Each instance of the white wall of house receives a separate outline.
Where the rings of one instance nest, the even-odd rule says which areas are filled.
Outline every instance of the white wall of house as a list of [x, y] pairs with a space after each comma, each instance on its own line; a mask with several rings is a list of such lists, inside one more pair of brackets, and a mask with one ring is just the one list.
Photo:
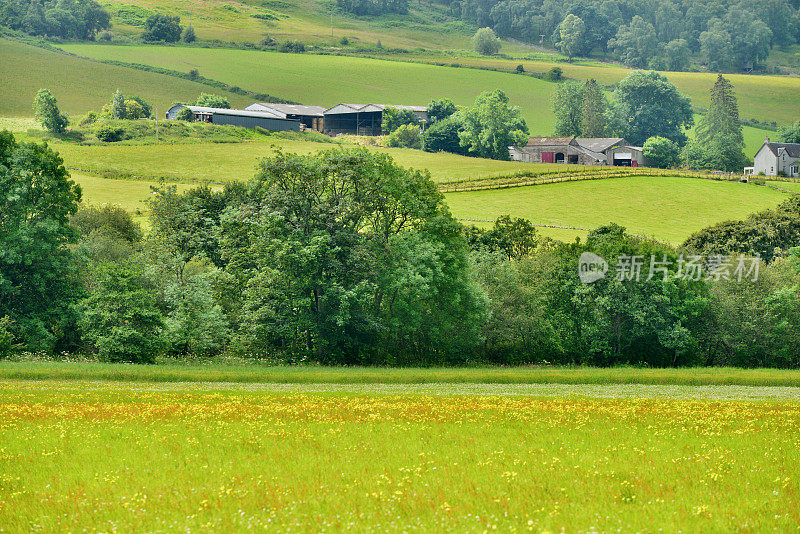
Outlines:
[[756, 176], [762, 173], [767, 176], [776, 176], [778, 171], [777, 166], [777, 159], [776, 157], [766, 144], [764, 144], [754, 157], [754, 167], [753, 172]]

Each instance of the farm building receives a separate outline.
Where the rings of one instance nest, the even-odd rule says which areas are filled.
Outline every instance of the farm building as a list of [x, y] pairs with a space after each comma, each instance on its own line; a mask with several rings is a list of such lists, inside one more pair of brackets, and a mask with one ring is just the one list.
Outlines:
[[243, 109], [250, 111], [262, 111], [271, 113], [281, 117], [293, 120], [299, 120], [304, 128], [314, 130], [318, 132], [323, 132], [325, 107], [319, 106], [313, 106], [289, 104], [261, 103], [255, 103]]
[[564, 163], [568, 164], [630, 166], [637, 167], [644, 164], [643, 148], [630, 146], [624, 138], [587, 138], [565, 137], [537, 137], [530, 139], [527, 145], [509, 147], [511, 159], [518, 161], [544, 163]]
[[771, 142], [769, 138], [766, 138], [763, 145], [756, 154], [754, 158], [754, 167], [745, 169], [746, 174], [762, 174], [768, 176], [779, 176], [796, 177], [800, 176], [800, 144], [788, 143], [779, 143]]
[[331, 135], [344, 134], [365, 135], [372, 136], [381, 135], [382, 131], [383, 111], [388, 107], [413, 111], [420, 122], [427, 120], [427, 108], [423, 106], [390, 106], [379, 104], [346, 104], [342, 103], [332, 107], [324, 112], [324, 133]]
[[170, 108], [166, 114], [166, 119], [176, 119], [182, 109], [187, 108], [192, 112], [195, 122], [205, 122], [220, 125], [229, 125], [250, 128], [255, 128], [259, 127], [267, 130], [280, 131], [299, 131], [301, 122], [296, 119], [289, 119], [278, 114], [266, 111], [254, 111], [184, 105], [180, 104]]

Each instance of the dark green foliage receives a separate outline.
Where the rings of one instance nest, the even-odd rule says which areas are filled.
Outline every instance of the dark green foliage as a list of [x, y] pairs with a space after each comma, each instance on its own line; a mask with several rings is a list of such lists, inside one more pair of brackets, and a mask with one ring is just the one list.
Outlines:
[[141, 36], [143, 40], [153, 42], [157, 41], [170, 42], [176, 42], [180, 40], [181, 36], [180, 17], [177, 16], [173, 17], [167, 15], [155, 14], [147, 18], [145, 25], [145, 29]]
[[190, 122], [194, 120], [194, 113], [188, 107], [184, 107], [177, 113], [176, 118], [177, 120], [186, 121]]
[[650, 59], [654, 57], [658, 51], [658, 40], [653, 25], [640, 16], [635, 14], [628, 25], [624, 25], [617, 31], [616, 36], [608, 41], [608, 47], [613, 50], [617, 58], [624, 63], [633, 67], [642, 68], [647, 66]]
[[231, 292], [242, 299], [239, 342], [253, 353], [278, 352], [297, 358], [308, 358], [325, 363], [462, 363], [477, 343], [484, 302], [469, 278], [465, 241], [428, 174], [398, 168], [387, 155], [358, 151], [333, 151], [310, 157], [279, 153], [265, 162], [250, 187], [251, 202], [223, 214], [222, 233], [223, 256], [228, 262], [226, 271], [233, 281]]
[[132, 218], [129, 212], [119, 206], [108, 205], [100, 206], [83, 206], [70, 218], [70, 223], [79, 230], [82, 236], [87, 236], [94, 232], [101, 231], [107, 232], [114, 237], [133, 243], [141, 240], [143, 236], [141, 228]]
[[0, 359], [8, 357], [12, 352], [14, 348], [14, 336], [11, 330], [12, 330], [13, 322], [10, 317], [6, 315], [7, 316], [0, 317]]
[[690, 66], [691, 56], [691, 51], [688, 42], [684, 39], [678, 39], [668, 42], [664, 48], [664, 70], [673, 71], [688, 71]]
[[665, 169], [674, 167], [679, 165], [681, 152], [677, 144], [670, 140], [662, 137], [651, 137], [643, 144], [643, 154], [645, 158], [647, 166]]
[[304, 43], [297, 41], [293, 41], [287, 40], [280, 43], [277, 48], [277, 51], [284, 53], [305, 53], [305, 47]]
[[563, 76], [563, 69], [560, 67], [551, 67], [547, 73], [547, 79], [554, 82], [561, 81]]
[[343, 12], [359, 15], [404, 14], [408, 12], [408, 0], [337, 0], [336, 4]]
[[779, 129], [779, 134], [782, 142], [787, 143], [800, 143], [800, 121], [797, 121], [792, 124]]
[[583, 124], [584, 85], [576, 82], [568, 82], [559, 85], [555, 90], [551, 98], [552, 109], [555, 116], [555, 135], [560, 136], [580, 136], [582, 132]]
[[555, 47], [568, 57], [569, 61], [584, 49], [584, 39], [586, 32], [586, 27], [583, 20], [573, 14], [568, 14], [556, 29], [553, 40]]
[[196, 41], [196, 35], [193, 26], [189, 24], [184, 30], [181, 37], [181, 40], [186, 43], [192, 43]]
[[93, 40], [98, 31], [110, 29], [110, 14], [94, 0], [0, 0], [0, 25], [34, 35], [65, 39], [80, 40]]
[[95, 135], [100, 141], [107, 142], [117, 142], [123, 140], [125, 137], [125, 130], [121, 127], [106, 123], [100, 123], [95, 130]]
[[72, 275], [74, 269], [73, 257], [67, 245], [76, 243], [78, 233], [69, 223], [69, 217], [76, 212], [81, 196], [81, 189], [70, 180], [61, 158], [45, 145], [18, 143], [10, 132], [0, 132], [0, 253], [0, 317], [9, 316], [15, 323], [15, 332], [27, 350], [49, 352], [63, 335], [65, 326], [73, 318], [70, 308], [79, 290]]
[[800, 246], [800, 197], [796, 196], [785, 201], [774, 210], [766, 210], [739, 221], [726, 221], [706, 228], [690, 236], [684, 243], [684, 247], [702, 254], [733, 254], [758, 255], [768, 263], [783, 251]]
[[56, 99], [48, 89], [40, 89], [37, 93], [33, 104], [34, 114], [35, 118], [41, 122], [45, 129], [54, 134], [63, 134], [69, 122], [66, 116], [61, 113], [57, 105]]
[[640, 146], [650, 137], [656, 136], [668, 138], [682, 146], [686, 141], [685, 128], [694, 124], [693, 112], [689, 99], [678, 92], [677, 88], [664, 76], [653, 71], [635, 71], [619, 82], [614, 94], [614, 111], [622, 127], [621, 137], [636, 146]]
[[457, 112], [457, 108], [455, 104], [452, 100], [443, 97], [442, 99], [434, 100], [429, 103], [427, 109], [427, 123], [428, 127], [451, 116]]
[[595, 79], [590, 79], [585, 84], [582, 91], [581, 116], [581, 135], [584, 137], [605, 137], [608, 129], [607, 124], [606, 114], [608, 106], [605, 97]]
[[462, 146], [459, 134], [464, 127], [463, 120], [459, 113], [437, 122], [425, 130], [423, 136], [424, 150], [431, 152], [437, 152], [441, 151], [464, 155], [467, 155], [467, 149]]
[[536, 228], [526, 219], [514, 218], [507, 215], [498, 218], [490, 230], [485, 231], [473, 226], [465, 229], [465, 236], [472, 249], [476, 251], [486, 251], [492, 253], [501, 253], [508, 259], [520, 259], [534, 252], [539, 244]]
[[412, 110], [406, 109], [400, 109], [388, 106], [383, 110], [382, 130], [385, 135], [391, 134], [401, 126], [406, 125], [418, 125], [419, 123], [416, 115]]
[[526, 144], [529, 138], [528, 128], [517, 107], [511, 106], [505, 93], [499, 90], [482, 92], [477, 98], [473, 106], [463, 111], [463, 128], [459, 134], [462, 146], [468, 149], [469, 154], [492, 159], [506, 160], [510, 159], [508, 146]]
[[80, 326], [85, 340], [90, 341], [101, 361], [141, 363], [154, 363], [156, 357], [163, 349], [164, 344], [162, 339], [163, 319], [154, 296], [153, 286], [145, 275], [143, 266], [133, 262], [120, 261], [112, 264], [102, 264], [96, 267], [95, 280], [89, 296], [80, 302], [79, 309], [81, 313]]

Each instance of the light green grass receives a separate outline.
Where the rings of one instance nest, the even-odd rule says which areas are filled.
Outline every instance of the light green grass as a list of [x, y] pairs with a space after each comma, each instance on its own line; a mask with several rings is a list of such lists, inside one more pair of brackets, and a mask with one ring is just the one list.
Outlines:
[[[223, 182], [236, 180], [248, 181], [255, 175], [259, 159], [273, 155], [276, 148], [299, 154], [306, 154], [338, 148], [333, 144], [275, 138], [270, 142], [175, 144], [171, 145], [123, 145], [83, 146], [60, 143], [53, 143], [51, 147], [62, 155], [66, 165], [77, 172], [86, 171], [112, 176], [129, 176], [151, 181], [161, 179]], [[373, 147], [369, 149], [387, 153], [393, 157], [397, 163], [405, 167], [429, 170], [436, 181], [497, 176], [525, 170], [562, 169], [566, 166], [500, 161], [460, 156], [446, 153], [427, 153], [420, 150]], [[342, 146], [352, 148], [353, 144]]]
[[434, 66], [423, 64], [350, 57], [237, 50], [154, 46], [127, 46], [71, 44], [62, 48], [79, 55], [102, 59], [142, 63], [186, 72], [196, 67], [202, 75], [231, 84], [308, 104], [331, 106], [341, 102], [425, 105], [435, 98], [449, 97], [459, 105], [470, 105], [481, 91], [500, 89], [506, 92], [512, 104], [520, 107], [531, 131], [541, 135], [550, 134], [553, 128], [553, 117], [549, 107], [549, 100], [555, 84], [532, 78], [505, 73]]
[[232, 363], [200, 360], [196, 362], [170, 362], [157, 365], [139, 365], [86, 362], [24, 362], [0, 361], [0, 380], [62, 380], [160, 382], [192, 382], [300, 384], [589, 384], [597, 385], [626, 384], [691, 386], [719, 386], [800, 387], [800, 370], [745, 369], [714, 367], [673, 369], [651, 369], [627, 367], [602, 368], [545, 366], [541, 367], [408, 368], [281, 366], [235, 359]]
[[[49, 88], [57, 98], [60, 109], [74, 115], [101, 109], [117, 89], [128, 95], [140, 95], [163, 113], [170, 104], [176, 101], [193, 101], [202, 92], [221, 92], [208, 86], [173, 77], [90, 61], [46, 50], [0, 37], [0, 116], [11, 117], [31, 117], [32, 105], [36, 92], [42, 88]], [[230, 93], [223, 92], [234, 106], [248, 105], [252, 100]]]
[[692, 233], [709, 225], [725, 220], [742, 218], [761, 209], [774, 207], [789, 196], [773, 189], [738, 183], [678, 177], [631, 177], [549, 184], [526, 187], [447, 194], [446, 199], [456, 217], [493, 220], [503, 214], [527, 218], [535, 224], [548, 224], [591, 229], [612, 222], [625, 226], [631, 233], [654, 237], [678, 245]]
[[777, 187], [783, 189], [796, 192], [800, 195], [800, 182], [776, 181], [769, 180], [766, 182], [768, 186], [769, 185]]
[[250, 391], [237, 388], [182, 388], [162, 390], [149, 384], [24, 383], [16, 381], [0, 384], [0, 482], [3, 487], [0, 525], [12, 532], [120, 531], [125, 532], [184, 531], [355, 532], [640, 531], [710, 532], [796, 530], [800, 452], [800, 406], [794, 400], [731, 401], [642, 398], [607, 399], [450, 394], [446, 387], [423, 394], [366, 394]]
[[[120, 206], [133, 213], [143, 213], [148, 210], [146, 201], [152, 194], [151, 186], [158, 185], [158, 183], [138, 180], [112, 180], [90, 175], [71, 173], [71, 177], [82, 189], [84, 202], [93, 205], [103, 205], [108, 204]], [[193, 186], [189, 184], [177, 183], [178, 191], [185, 191]]]

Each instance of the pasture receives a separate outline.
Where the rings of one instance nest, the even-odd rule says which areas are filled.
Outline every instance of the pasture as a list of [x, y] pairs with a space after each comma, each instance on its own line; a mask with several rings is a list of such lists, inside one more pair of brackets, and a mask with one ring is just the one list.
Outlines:
[[146, 64], [187, 72], [195, 67], [204, 76], [249, 89], [308, 104], [331, 106], [341, 102], [425, 105], [435, 98], [449, 97], [458, 105], [469, 106], [482, 91], [500, 89], [506, 92], [512, 104], [519, 106], [532, 132], [544, 135], [551, 133], [554, 119], [550, 109], [549, 99], [555, 85], [546, 81], [507, 73], [433, 66], [426, 64], [341, 56], [301, 54], [225, 49], [210, 49], [187, 47], [143, 46], [115, 46], [91, 44], [71, 44], [61, 46], [64, 50], [86, 57]]
[[[712, 224], [725, 220], [741, 218], [760, 210], [774, 207], [790, 195], [772, 189], [733, 182], [677, 177], [652, 177], [637, 176], [631, 177], [567, 182], [505, 189], [452, 193], [444, 195], [453, 213], [460, 218], [483, 220], [492, 220], [503, 214], [526, 218], [534, 223], [591, 229], [613, 222], [626, 226], [629, 232], [676, 244], [683, 242], [690, 234]], [[557, 237], [571, 239], [586, 232], [559, 231]], [[542, 233], [549, 236], [548, 229], [542, 229]]]
[[[29, 117], [33, 115], [32, 103], [37, 91], [42, 88], [49, 88], [57, 98], [60, 109], [74, 115], [101, 109], [117, 89], [128, 95], [140, 95], [159, 108], [161, 113], [173, 102], [182, 100], [193, 101], [202, 92], [208, 92], [213, 89], [208, 86], [174, 77], [105, 64], [47, 50], [0, 37], [0, 64], [2, 68], [0, 79], [0, 117]], [[213, 92], [225, 94], [234, 106], [245, 106], [252, 103], [252, 99], [214, 89]]]
[[416, 392], [376, 390], [368, 387], [324, 388], [213, 384], [95, 383], [64, 381], [7, 381], [0, 383], [0, 483], [3, 489], [0, 522], [9, 531], [196, 531], [440, 531], [643, 531], [661, 527], [687, 532], [788, 531], [799, 524], [797, 466], [800, 461], [800, 410], [794, 389], [763, 390], [765, 397], [737, 396], [738, 389], [721, 388], [709, 396], [682, 389], [680, 398], [649, 393], [633, 388], [623, 394], [596, 388], [559, 387], [525, 393], [503, 385], [472, 390], [440, 384]]

